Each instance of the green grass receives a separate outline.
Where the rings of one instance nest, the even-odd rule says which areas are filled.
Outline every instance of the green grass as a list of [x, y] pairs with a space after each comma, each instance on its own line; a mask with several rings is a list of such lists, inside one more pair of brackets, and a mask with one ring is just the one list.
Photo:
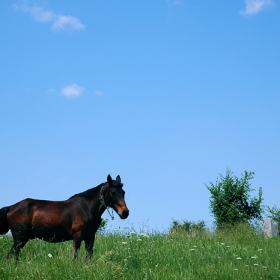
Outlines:
[[39, 240], [30, 241], [24, 248], [19, 261], [11, 260], [6, 260], [6, 255], [12, 244], [12, 238], [2, 236], [0, 240], [0, 279], [102, 279], [183, 279], [264, 279], [279, 279], [280, 273], [280, 238], [267, 239], [261, 234], [257, 234], [247, 227], [240, 226], [233, 229], [221, 231], [217, 233], [195, 233], [187, 235], [184, 231], [176, 231], [171, 234], [138, 234], [133, 233], [123, 234], [116, 234], [96, 237], [94, 256], [92, 260], [87, 260], [84, 248], [80, 250], [78, 260], [72, 262], [72, 242], [52, 244]]

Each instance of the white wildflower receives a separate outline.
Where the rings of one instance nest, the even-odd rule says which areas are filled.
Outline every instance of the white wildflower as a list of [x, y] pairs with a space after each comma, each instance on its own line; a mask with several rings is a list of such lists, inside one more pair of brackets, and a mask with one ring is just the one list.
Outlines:
[[48, 256], [50, 258], [54, 257], [52, 255], [52, 254], [49, 253]]

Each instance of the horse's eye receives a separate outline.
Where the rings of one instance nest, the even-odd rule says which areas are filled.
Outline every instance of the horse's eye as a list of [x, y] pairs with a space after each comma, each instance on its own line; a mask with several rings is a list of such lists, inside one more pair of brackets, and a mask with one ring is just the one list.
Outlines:
[[116, 193], [116, 189], [111, 189], [111, 193], [113, 194]]

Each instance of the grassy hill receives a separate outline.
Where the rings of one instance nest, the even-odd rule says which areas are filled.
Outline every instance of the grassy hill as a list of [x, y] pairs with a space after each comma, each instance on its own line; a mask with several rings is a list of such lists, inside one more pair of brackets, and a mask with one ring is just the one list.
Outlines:
[[195, 232], [188, 234], [180, 229], [170, 234], [138, 234], [131, 232], [120, 234], [113, 234], [104, 236], [98, 235], [96, 239], [94, 256], [92, 260], [87, 260], [84, 248], [80, 250], [78, 260], [72, 262], [72, 242], [52, 244], [39, 240], [30, 241], [23, 250], [19, 261], [11, 260], [6, 260], [6, 255], [12, 244], [12, 237], [0, 236], [0, 279], [84, 279], [161, 279], [177, 279], [247, 279], [279, 279], [280, 273], [280, 238], [269, 239], [245, 226], [239, 226], [234, 228], [215, 233], [205, 232]]

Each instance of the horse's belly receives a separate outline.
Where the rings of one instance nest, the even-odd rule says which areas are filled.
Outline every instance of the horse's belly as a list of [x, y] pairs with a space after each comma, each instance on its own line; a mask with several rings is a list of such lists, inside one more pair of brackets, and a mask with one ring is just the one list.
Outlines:
[[56, 226], [40, 226], [36, 225], [38, 226], [32, 228], [31, 233], [31, 238], [37, 238], [45, 240], [43, 241], [54, 242], [59, 242], [71, 240], [73, 239], [68, 230], [64, 227], [58, 225]]

